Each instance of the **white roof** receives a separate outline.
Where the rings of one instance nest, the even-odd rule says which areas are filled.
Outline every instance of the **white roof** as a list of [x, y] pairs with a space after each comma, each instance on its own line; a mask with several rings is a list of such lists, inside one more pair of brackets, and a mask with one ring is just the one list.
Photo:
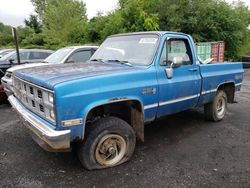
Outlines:
[[99, 46], [83, 45], [81, 46], [67, 46], [63, 48], [71, 48], [75, 49], [86, 48], [99, 48]]

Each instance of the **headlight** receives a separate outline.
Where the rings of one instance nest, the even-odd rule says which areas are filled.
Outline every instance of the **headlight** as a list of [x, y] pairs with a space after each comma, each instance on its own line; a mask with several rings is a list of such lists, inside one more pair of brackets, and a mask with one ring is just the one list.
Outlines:
[[51, 93], [49, 93], [48, 96], [48, 100], [52, 105], [54, 101], [54, 99], [53, 94]]
[[6, 71], [5, 76], [5, 77], [10, 78], [11, 78], [12, 74], [11, 72]]

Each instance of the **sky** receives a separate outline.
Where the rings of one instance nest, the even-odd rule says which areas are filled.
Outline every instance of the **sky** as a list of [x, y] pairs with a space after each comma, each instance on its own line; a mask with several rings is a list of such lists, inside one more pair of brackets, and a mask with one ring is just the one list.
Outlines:
[[[8, 25], [15, 26], [23, 25], [24, 23], [24, 19], [29, 17], [29, 15], [34, 13], [34, 8], [30, 0], [0, 0], [0, 22], [1, 22]], [[105, 13], [109, 11], [114, 10], [117, 6], [117, 4], [118, 0], [82, 0], [86, 3], [87, 13], [88, 18], [92, 18], [96, 15], [98, 11], [101, 11]]]
[[[29, 17], [29, 15], [34, 13], [34, 8], [30, 0], [0, 0], [0, 22], [4, 22], [3, 23], [8, 25], [15, 26], [23, 25], [24, 23], [24, 19]], [[98, 11], [100, 11], [104, 13], [114, 10], [117, 6], [117, 4], [118, 0], [82, 0], [86, 3], [87, 13], [88, 18], [91, 18], [96, 15]], [[250, 0], [241, 0], [247, 4], [250, 9]], [[232, 0], [225, 0], [230, 3], [234, 1]]]

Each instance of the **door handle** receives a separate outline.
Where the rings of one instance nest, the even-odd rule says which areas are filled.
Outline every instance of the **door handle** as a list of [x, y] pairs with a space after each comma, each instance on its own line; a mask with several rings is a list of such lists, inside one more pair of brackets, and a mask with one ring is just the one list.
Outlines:
[[193, 68], [189, 69], [189, 71], [194, 72], [198, 71], [198, 68]]

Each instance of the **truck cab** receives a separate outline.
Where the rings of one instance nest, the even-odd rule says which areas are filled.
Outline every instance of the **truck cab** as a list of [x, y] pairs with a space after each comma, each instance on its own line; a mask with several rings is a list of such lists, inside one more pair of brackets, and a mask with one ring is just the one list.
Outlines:
[[31, 131], [35, 141], [42, 147], [49, 151], [70, 151], [72, 142], [78, 142], [78, 156], [83, 166], [88, 169], [101, 169], [116, 166], [129, 160], [133, 154], [136, 143], [136, 139], [144, 141], [144, 125], [164, 116], [197, 107], [204, 106], [205, 116], [210, 121], [220, 121], [224, 118], [228, 103], [233, 103], [235, 92], [240, 90], [243, 78], [243, 72], [242, 63], [201, 64], [197, 57], [192, 37], [186, 34], [171, 32], [140, 32], [115, 35], [107, 38], [87, 63], [83, 64], [68, 64], [43, 66], [41, 70], [35, 67], [14, 71], [14, 95], [9, 97], [10, 102], [20, 115], [26, 125]]

